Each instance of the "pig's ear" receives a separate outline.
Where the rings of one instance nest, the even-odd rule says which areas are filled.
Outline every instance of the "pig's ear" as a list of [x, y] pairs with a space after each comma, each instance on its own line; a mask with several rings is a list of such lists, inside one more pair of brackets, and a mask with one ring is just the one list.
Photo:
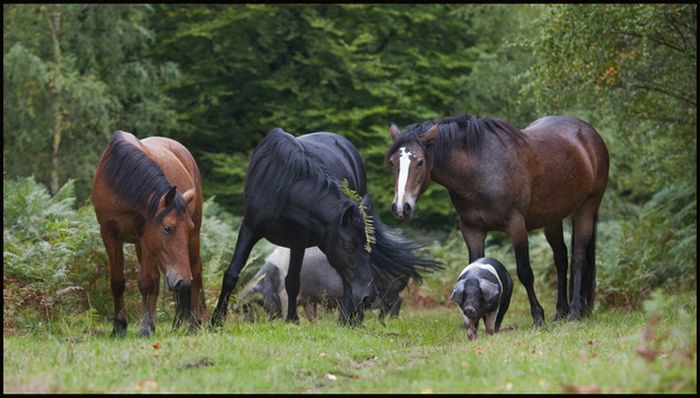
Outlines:
[[453, 301], [461, 306], [463, 301], [464, 288], [463, 283], [459, 283], [454, 289], [449, 299]]
[[499, 291], [499, 287], [497, 284], [484, 279], [479, 279], [479, 285], [485, 300], [487, 301], [498, 295]]

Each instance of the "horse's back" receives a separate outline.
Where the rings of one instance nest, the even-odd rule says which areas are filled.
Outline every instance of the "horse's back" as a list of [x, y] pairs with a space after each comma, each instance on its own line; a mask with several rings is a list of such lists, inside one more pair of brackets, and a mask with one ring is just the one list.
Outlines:
[[153, 155], [158, 157], [152, 159], [158, 163], [169, 161], [172, 161], [172, 155], [178, 160], [181, 165], [187, 169], [190, 175], [197, 180], [199, 180], [199, 170], [193, 156], [187, 148], [177, 141], [166, 137], [154, 136], [142, 139], [141, 142]]
[[185, 146], [174, 140], [166, 137], [152, 136], [140, 140], [141, 144], [146, 148], [145, 152], [160, 166], [167, 178], [173, 186], [177, 186], [181, 193], [193, 188], [201, 192], [201, 179], [198, 167], [193, 156]]
[[339, 180], [348, 179], [352, 188], [362, 195], [366, 194], [366, 176], [365, 169], [358, 151], [347, 138], [335, 133], [327, 132], [316, 132], [303, 135], [297, 138], [306, 151], [313, 153], [317, 159], [323, 163], [323, 167], [335, 178]]
[[529, 124], [526, 128], [522, 130], [527, 135], [536, 139], [551, 139], [554, 137], [558, 137], [569, 140], [573, 142], [584, 142], [605, 148], [605, 145], [599, 133], [588, 123], [580, 119], [569, 116], [553, 115], [543, 117], [536, 120]]
[[93, 182], [92, 195], [92, 201], [99, 220], [105, 215], [110, 218], [113, 213], [120, 213], [120, 200], [107, 181], [107, 177], [105, 173], [111, 147], [116, 140], [123, 141], [137, 148], [157, 164], [170, 184], [182, 192], [195, 188], [197, 193], [194, 203], [193, 214], [197, 225], [201, 217], [202, 197], [201, 178], [197, 164], [190, 152], [180, 143], [169, 138], [156, 136], [139, 139], [131, 133], [123, 131], [116, 131], [112, 136], [110, 141], [101, 158]]
[[[528, 211], [529, 224], [544, 225], [554, 219], [570, 213], [581, 203], [590, 197], [601, 198], [608, 180], [609, 156], [606, 146], [602, 138], [594, 128], [587, 123], [577, 118], [565, 116], [547, 116], [536, 120], [522, 130], [528, 138], [529, 142], [527, 147], [525, 164], [529, 164], [530, 182], [530, 205]], [[553, 197], [567, 198], [567, 200], [552, 200]]]
[[608, 150], [603, 139], [593, 126], [582, 120], [571, 116], [563, 116], [556, 115], [542, 117], [531, 123], [522, 131], [548, 153], [541, 155], [548, 155], [555, 158], [557, 154], [575, 148], [584, 152], [590, 167], [595, 168], [595, 174], [607, 176], [609, 159]]

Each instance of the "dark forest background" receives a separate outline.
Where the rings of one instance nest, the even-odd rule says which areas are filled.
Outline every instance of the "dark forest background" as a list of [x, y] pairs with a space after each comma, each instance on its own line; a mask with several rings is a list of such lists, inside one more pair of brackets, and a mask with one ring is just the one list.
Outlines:
[[[141, 138], [153, 135], [170, 136], [187, 146], [200, 164], [207, 207], [204, 255], [216, 284], [233, 248], [242, 202], [243, 181], [251, 151], [270, 129], [277, 126], [295, 135], [318, 131], [334, 131], [350, 139], [361, 152], [368, 170], [369, 188], [385, 223], [398, 224], [389, 211], [394, 184], [382, 161], [390, 143], [389, 123], [408, 124], [463, 113], [499, 118], [521, 128], [545, 114], [568, 114], [589, 121], [604, 137], [611, 155], [610, 180], [600, 213], [600, 292], [603, 303], [634, 306], [657, 287], [696, 288], [697, 182], [697, 6], [693, 4], [588, 5], [352, 4], [312, 5], [107, 5], [3, 4], [3, 153], [4, 289], [6, 317], [13, 314], [7, 303], [34, 303], [47, 311], [72, 293], [85, 308], [95, 305], [89, 294], [107, 296], [106, 260], [89, 200], [91, 181], [99, 158], [113, 130], [126, 130]], [[450, 238], [458, 223], [444, 188], [434, 183], [421, 198], [417, 218], [399, 226], [414, 233], [437, 233]], [[450, 248], [467, 257], [463, 243]]]

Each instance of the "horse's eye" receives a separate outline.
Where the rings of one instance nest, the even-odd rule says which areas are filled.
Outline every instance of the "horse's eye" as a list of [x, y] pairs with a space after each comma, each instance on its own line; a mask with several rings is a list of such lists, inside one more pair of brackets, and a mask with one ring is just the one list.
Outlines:
[[424, 163], [424, 160], [423, 159], [419, 159], [417, 162], [417, 167], [422, 167]]
[[393, 160], [389, 160], [389, 162], [388, 162], [390, 167], [392, 168], [394, 167], [394, 163]]
[[170, 234], [172, 232], [172, 228], [168, 226], [164, 226], [163, 229], [165, 233], [166, 234]]

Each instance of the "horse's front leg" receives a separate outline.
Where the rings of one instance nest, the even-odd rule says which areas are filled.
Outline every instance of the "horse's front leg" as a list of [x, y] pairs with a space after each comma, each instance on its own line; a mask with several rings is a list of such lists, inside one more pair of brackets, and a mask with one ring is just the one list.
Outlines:
[[231, 263], [223, 275], [222, 288], [211, 322], [212, 326], [219, 326], [223, 324], [223, 320], [227, 312], [228, 300], [238, 281], [240, 272], [244, 266], [254, 245], [260, 240], [260, 236], [255, 234], [244, 218], [238, 233], [238, 238]]
[[563, 232], [562, 223], [561, 221], [544, 228], [544, 234], [553, 252], [554, 263], [557, 270], [557, 292], [556, 313], [553, 318], [553, 321], [561, 320], [566, 318], [569, 312], [567, 285], [568, 258], [566, 245], [563, 238]]
[[125, 289], [124, 264], [123, 251], [123, 243], [107, 228], [100, 227], [101, 235], [108, 256], [110, 271], [110, 281], [114, 304], [114, 310], [113, 329], [112, 336], [123, 336], [126, 334], [127, 324], [126, 314], [123, 297]]
[[507, 232], [511, 238], [516, 260], [517, 274], [519, 279], [526, 289], [531, 309], [531, 313], [534, 325], [539, 327], [544, 325], [544, 312], [536, 297], [534, 289], [534, 278], [529, 259], [528, 238], [525, 222], [522, 216], [516, 215], [511, 220], [507, 228]]
[[300, 273], [305, 252], [305, 245], [297, 245], [297, 246], [290, 248], [290, 260], [288, 272], [285, 281], [285, 287], [288, 297], [288, 304], [286, 321], [298, 323], [299, 319], [297, 313], [297, 298], [300, 287]]
[[140, 267], [138, 277], [138, 283], [139, 289], [142, 295], [143, 312], [143, 316], [141, 324], [140, 333], [141, 337], [150, 337], [155, 331], [156, 309], [157, 300], [159, 292], [159, 288], [160, 274], [154, 258], [145, 251], [142, 251], [137, 245], [137, 251], [140, 252]]

